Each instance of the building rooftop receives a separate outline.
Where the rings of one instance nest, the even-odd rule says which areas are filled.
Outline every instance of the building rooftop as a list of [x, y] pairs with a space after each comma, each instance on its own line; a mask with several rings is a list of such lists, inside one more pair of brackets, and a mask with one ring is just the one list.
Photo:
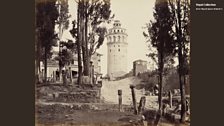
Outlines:
[[147, 62], [147, 61], [139, 59], [137, 60], [135, 60], [134, 63], [137, 62]]
[[103, 56], [104, 55], [97, 52], [96, 51], [93, 55], [99, 56]]

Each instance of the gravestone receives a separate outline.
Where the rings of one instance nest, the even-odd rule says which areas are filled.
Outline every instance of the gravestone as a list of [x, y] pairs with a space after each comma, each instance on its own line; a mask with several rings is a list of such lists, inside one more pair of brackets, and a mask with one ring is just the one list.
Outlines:
[[138, 114], [137, 107], [136, 99], [135, 90], [134, 91], [135, 86], [133, 85], [130, 86], [131, 90], [132, 96], [134, 111], [134, 114], [138, 115], [136, 114]]
[[118, 90], [118, 96], [119, 106], [119, 110], [121, 113], [122, 109], [122, 90]]

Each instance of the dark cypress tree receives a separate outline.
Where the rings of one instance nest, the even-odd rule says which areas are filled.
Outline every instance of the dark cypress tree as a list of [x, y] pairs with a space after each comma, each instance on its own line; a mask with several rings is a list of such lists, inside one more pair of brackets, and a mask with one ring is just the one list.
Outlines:
[[150, 46], [148, 47], [154, 48], [156, 51], [156, 53], [152, 52], [151, 51], [149, 55], [147, 55], [156, 60], [157, 59], [158, 72], [159, 82], [159, 94], [158, 98], [159, 104], [159, 109], [156, 117], [155, 124], [157, 125], [159, 121], [162, 114], [162, 104], [163, 84], [164, 66], [167, 62], [168, 64], [168, 60], [172, 59], [174, 53], [173, 53], [175, 48], [175, 44], [173, 40], [173, 34], [172, 30], [173, 22], [173, 17], [168, 5], [168, 2], [164, 0], [165, 1], [156, 1], [153, 15], [155, 20], [150, 22], [148, 26], [148, 34], [144, 32], [144, 36], [148, 38], [149, 38]]
[[36, 59], [38, 60], [37, 63], [41, 62], [39, 61], [44, 61], [44, 68], [45, 82], [47, 79], [47, 61], [50, 57], [51, 58], [52, 53], [51, 52], [52, 46], [56, 46], [57, 33], [56, 35], [55, 32], [55, 21], [56, 21], [58, 17], [58, 13], [56, 5], [56, 0], [37, 0], [36, 3], [36, 24], [37, 46], [37, 57]]

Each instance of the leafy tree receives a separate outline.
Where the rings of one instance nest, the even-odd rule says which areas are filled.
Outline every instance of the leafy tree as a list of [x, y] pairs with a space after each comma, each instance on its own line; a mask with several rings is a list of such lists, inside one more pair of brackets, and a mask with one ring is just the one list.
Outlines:
[[59, 38], [60, 40], [63, 34], [64, 30], [68, 29], [69, 25], [69, 19], [71, 16], [69, 13], [68, 9], [69, 5], [68, 4], [68, 0], [57, 0], [57, 7], [59, 14], [58, 18], [56, 22], [58, 24], [59, 34]]
[[[70, 14], [69, 16], [68, 6], [69, 8], [68, 1], [69, 0], [57, 0], [57, 7], [59, 15], [57, 20], [56, 23], [58, 24], [58, 28], [59, 32], [58, 31], [59, 45], [60, 45], [61, 41], [63, 44], [63, 41], [61, 40], [63, 35], [64, 30], [67, 30], [69, 26], [69, 19], [71, 16]], [[61, 74], [62, 67], [64, 66], [64, 63], [61, 63], [64, 61], [60, 60], [61, 59], [63, 58], [59, 58], [59, 64], [59, 69], [60, 79], [62, 79]], [[60, 54], [61, 53], [63, 52], [60, 52], [62, 49], [60, 49], [60, 46], [59, 47], [59, 53], [59, 57], [63, 55]]]
[[81, 14], [83, 11], [83, 4], [80, 4], [80, 0], [77, 3], [78, 7], [77, 8], [77, 21], [75, 20], [72, 22], [73, 26], [71, 30], [70, 31], [71, 34], [76, 41], [75, 42], [77, 48], [78, 62], [78, 85], [82, 84], [81, 83], [82, 73], [82, 61], [81, 50], [82, 36], [81, 27], [80, 29], [81, 25], [80, 21], [81, 15]]
[[153, 15], [155, 19], [155, 21], [152, 21], [152, 19], [148, 25], [148, 35], [147, 33], [143, 33], [144, 36], [148, 38], [151, 43], [150, 42], [150, 47], [154, 48], [156, 49], [156, 53], [154, 52], [150, 53], [148, 56], [155, 60], [157, 59], [158, 70], [159, 84], [159, 94], [158, 98], [159, 104], [159, 108], [157, 116], [155, 123], [157, 125], [160, 119], [162, 112], [162, 103], [163, 85], [164, 65], [167, 64], [170, 59], [172, 59], [174, 50], [175, 49], [175, 45], [173, 40], [173, 36], [174, 36], [172, 31], [173, 21], [173, 17], [171, 12], [170, 11], [167, 1], [162, 1], [160, 2], [156, 1]]
[[174, 23], [175, 29], [174, 29], [176, 45], [177, 45], [177, 51], [179, 64], [178, 67], [179, 80], [181, 95], [181, 122], [185, 122], [186, 110], [186, 103], [185, 90], [186, 80], [186, 76], [189, 72], [189, 53], [190, 33], [190, 29], [189, 31], [190, 23], [190, 7], [189, 0], [169, 0], [169, 4], [174, 17]]
[[104, 23], [109, 23], [113, 16], [111, 16], [110, 4], [110, 0], [84, 0], [86, 1], [81, 1], [81, 4], [83, 4], [83, 12], [81, 15], [84, 17], [80, 20], [86, 22], [84, 23], [83, 36], [82, 50], [83, 58], [83, 64], [84, 68], [83, 73], [86, 77], [87, 76], [89, 75], [89, 65], [91, 57], [96, 51], [103, 43], [106, 32], [106, 28], [101, 26]]
[[56, 35], [55, 33], [55, 22], [58, 17], [58, 12], [56, 6], [56, 0], [50, 0], [52, 1], [46, 0], [37, 0], [36, 3], [36, 40], [37, 48], [36, 46], [37, 56], [37, 65], [38, 63], [38, 66], [40, 61], [44, 61], [44, 68], [45, 82], [47, 79], [47, 61], [50, 57], [51, 59], [52, 51], [51, 53], [52, 46], [56, 46], [57, 33]]
[[88, 39], [91, 46], [90, 47], [90, 55], [93, 55], [95, 52], [103, 43], [107, 28], [101, 26], [102, 23], [110, 23], [111, 21], [114, 17], [114, 15], [111, 16], [110, 4], [110, 0], [95, 0], [97, 1], [92, 1], [88, 10], [88, 14], [87, 15], [89, 19], [88, 19], [90, 22], [90, 31]]
[[63, 41], [60, 43], [62, 48], [58, 57], [55, 57], [56, 60], [61, 61], [59, 62], [61, 67], [63, 67], [67, 65], [70, 65], [71, 63], [74, 59], [74, 55], [76, 52], [76, 47], [75, 42], [74, 44], [72, 40], [68, 40], [67, 42]]
[[[81, 78], [82, 74], [86, 76], [89, 76], [89, 65], [91, 57], [96, 51], [103, 43], [106, 32], [106, 28], [101, 26], [104, 23], [109, 23], [111, 18], [110, 16], [111, 12], [110, 7], [110, 1], [108, 0], [78, 0], [77, 2], [78, 6], [77, 13], [77, 21], [73, 21], [73, 29], [69, 31], [76, 40], [78, 59], [79, 72], [78, 80], [78, 84], [81, 84]], [[83, 66], [82, 68], [82, 64], [83, 62]]]

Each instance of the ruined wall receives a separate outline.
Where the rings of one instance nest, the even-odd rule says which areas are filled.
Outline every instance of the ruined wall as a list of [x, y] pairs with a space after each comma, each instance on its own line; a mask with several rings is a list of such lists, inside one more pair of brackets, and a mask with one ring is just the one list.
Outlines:
[[101, 92], [101, 88], [96, 87], [91, 89], [72, 88], [71, 88], [59, 86], [42, 86], [44, 87], [39, 87], [39, 88], [36, 93], [37, 95], [37, 99], [41, 99], [42, 101], [53, 102], [74, 103], [99, 103], [100, 101]]

